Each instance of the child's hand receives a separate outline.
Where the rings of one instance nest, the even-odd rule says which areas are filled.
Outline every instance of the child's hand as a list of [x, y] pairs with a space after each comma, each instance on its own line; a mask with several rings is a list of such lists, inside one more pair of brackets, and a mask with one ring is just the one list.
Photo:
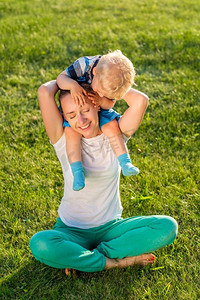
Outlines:
[[84, 105], [86, 102], [85, 96], [87, 96], [87, 92], [76, 82], [75, 82], [72, 87], [70, 91], [71, 93], [72, 98], [76, 104], [80, 106], [80, 105]]
[[97, 93], [93, 92], [89, 92], [88, 95], [88, 99], [90, 99], [94, 106], [94, 107], [98, 107], [100, 110], [102, 99], [104, 99], [100, 97]]

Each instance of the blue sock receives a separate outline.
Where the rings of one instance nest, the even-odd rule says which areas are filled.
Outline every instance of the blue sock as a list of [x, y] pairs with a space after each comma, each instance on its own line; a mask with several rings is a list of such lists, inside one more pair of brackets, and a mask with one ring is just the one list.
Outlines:
[[78, 191], [84, 188], [85, 186], [84, 170], [83, 169], [82, 162], [80, 161], [78, 161], [70, 164], [71, 168], [74, 178], [73, 185], [73, 189], [74, 191]]
[[132, 165], [131, 160], [129, 154], [125, 153], [126, 154], [123, 154], [117, 157], [119, 162], [122, 169], [122, 172], [124, 176], [128, 176], [137, 175], [139, 173], [139, 169], [136, 167]]

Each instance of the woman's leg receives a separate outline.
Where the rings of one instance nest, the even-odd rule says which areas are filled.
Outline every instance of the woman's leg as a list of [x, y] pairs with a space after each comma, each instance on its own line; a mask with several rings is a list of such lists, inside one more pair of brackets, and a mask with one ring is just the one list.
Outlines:
[[107, 257], [120, 259], [125, 257], [138, 256], [145, 253], [149, 253], [172, 243], [177, 235], [178, 226], [176, 221], [172, 218], [167, 216], [148, 216], [144, 217], [135, 217], [127, 219], [123, 219], [116, 222], [102, 237], [102, 242], [96, 248]]
[[42, 231], [37, 233], [31, 238], [30, 243], [30, 247], [33, 255], [36, 259], [45, 264], [52, 267], [57, 268], [70, 268], [82, 271], [89, 272], [94, 272], [103, 270], [105, 267], [105, 256], [96, 249], [92, 250], [93, 251], [88, 250], [88, 244], [87, 239], [83, 236], [82, 232], [78, 235], [78, 230], [75, 232], [74, 230], [70, 231], [69, 229], [62, 227], [64, 228], [58, 228], [51, 230]]

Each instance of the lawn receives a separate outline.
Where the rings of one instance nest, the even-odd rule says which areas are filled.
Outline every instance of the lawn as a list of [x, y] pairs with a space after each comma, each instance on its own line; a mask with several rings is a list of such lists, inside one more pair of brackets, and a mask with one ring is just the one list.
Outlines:
[[[72, 1], [56, 0], [0, 0], [0, 116], [0, 160], [1, 234], [1, 280], [0, 295], [1, 299], [145, 299], [200, 299], [199, 284], [200, 273], [199, 254], [199, 202], [200, 162], [199, 158], [200, 140], [200, 81], [199, 77], [200, 63], [200, 21], [199, 17], [200, 5], [198, 0], [139, 0], [106, 0], [102, 1], [76, 0]], [[52, 147], [49, 143], [42, 121], [37, 98], [37, 90], [41, 83], [53, 79], [79, 56], [102, 54], [118, 48], [131, 59], [137, 71], [136, 83], [138, 89], [146, 93], [150, 99], [148, 110], [140, 127], [128, 144], [133, 163], [140, 168], [141, 172], [137, 177], [121, 178], [121, 198], [124, 209], [123, 217], [138, 215], [165, 214], [174, 217], [179, 225], [179, 235], [173, 244], [155, 252], [156, 262], [154, 266], [142, 268], [136, 267], [92, 273], [77, 272], [76, 277], [66, 277], [63, 270], [50, 268], [38, 262], [32, 257], [29, 247], [29, 241], [32, 235], [38, 231], [51, 228], [55, 222], [57, 211], [63, 192], [63, 181], [61, 168]], [[116, 110], [122, 113], [126, 107], [122, 100], [115, 105]]]

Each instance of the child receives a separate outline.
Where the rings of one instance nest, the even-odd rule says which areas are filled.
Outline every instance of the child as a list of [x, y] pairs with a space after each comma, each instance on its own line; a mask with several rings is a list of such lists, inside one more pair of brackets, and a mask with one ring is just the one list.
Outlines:
[[[76, 104], [80, 105], [84, 105], [86, 96], [92, 101], [95, 106], [99, 106], [101, 108], [99, 116], [100, 127], [102, 131], [108, 138], [112, 148], [117, 157], [123, 172], [125, 176], [137, 175], [140, 170], [132, 165], [124, 140], [118, 125], [119, 114], [112, 109], [115, 103], [115, 99], [120, 99], [125, 95], [134, 83], [135, 70], [130, 60], [122, 54], [121, 50], [117, 50], [102, 56], [82, 57], [77, 60], [57, 77], [57, 83], [60, 89], [65, 90], [70, 90], [71, 95]], [[65, 121], [63, 125], [67, 127], [65, 131], [67, 142], [66, 150], [74, 178], [73, 189], [76, 191], [83, 189], [85, 185], [84, 174], [81, 159], [81, 139], [82, 135], [71, 129], [69, 123]], [[87, 93], [85, 89], [79, 84], [86, 83], [90, 84], [94, 92]]]

